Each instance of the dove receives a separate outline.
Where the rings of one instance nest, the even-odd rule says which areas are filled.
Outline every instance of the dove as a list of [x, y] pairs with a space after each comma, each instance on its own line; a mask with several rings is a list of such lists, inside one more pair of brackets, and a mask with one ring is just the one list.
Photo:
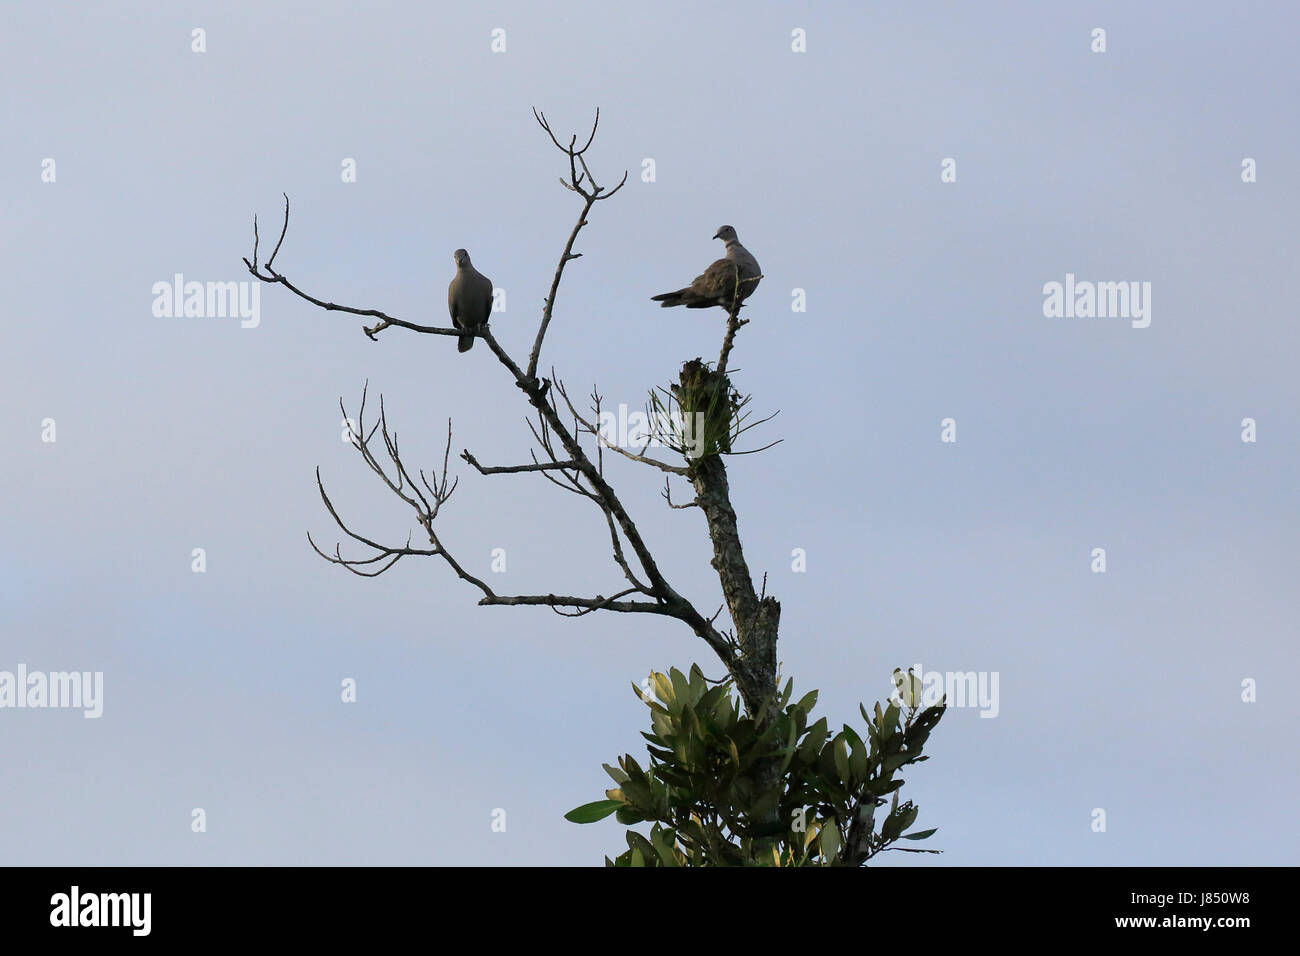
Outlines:
[[[473, 267], [468, 252], [464, 249], [457, 249], [453, 257], [457, 267], [457, 271], [448, 288], [448, 308], [454, 327], [461, 330], [472, 331], [486, 325], [490, 317], [493, 301], [493, 283]], [[458, 352], [467, 352], [473, 347], [475, 335], [463, 335], [458, 338]]]
[[[729, 311], [752, 294], [761, 278], [761, 270], [756, 260], [739, 241], [735, 229], [729, 225], [719, 227], [713, 238], [723, 240], [726, 246], [725, 257], [714, 262], [687, 287], [676, 291], [653, 296], [651, 301], [659, 301], [664, 308], [684, 305], [688, 308], [704, 308], [719, 306]], [[739, 279], [739, 291], [735, 286]]]

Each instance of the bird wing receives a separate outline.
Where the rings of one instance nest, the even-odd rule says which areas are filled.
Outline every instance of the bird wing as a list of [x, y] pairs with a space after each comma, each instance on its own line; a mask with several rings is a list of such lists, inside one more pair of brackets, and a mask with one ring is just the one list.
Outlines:
[[448, 288], [448, 305], [449, 313], [455, 328], [463, 328], [460, 318], [460, 297], [463, 284], [461, 271], [458, 269], [456, 274], [451, 281]]
[[704, 272], [693, 281], [690, 287], [693, 294], [700, 299], [708, 300], [710, 304], [723, 304], [729, 301], [733, 292], [737, 269], [737, 265], [727, 258], [715, 260]]
[[478, 325], [486, 325], [490, 317], [493, 301], [493, 285], [492, 281], [475, 270], [473, 277], [473, 291], [467, 302], [467, 317]]

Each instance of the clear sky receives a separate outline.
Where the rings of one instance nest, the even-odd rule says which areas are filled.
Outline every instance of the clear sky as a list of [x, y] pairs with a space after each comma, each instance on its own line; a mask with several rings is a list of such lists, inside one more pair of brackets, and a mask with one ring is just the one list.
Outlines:
[[[837, 725], [889, 692], [893, 668], [998, 674], [998, 716], [951, 709], [907, 780], [939, 858], [891, 854], [884, 864], [1296, 864], [1299, 346], [1294, 290], [1300, 170], [1291, 4], [11, 4], [0, 35], [5, 342], [0, 350], [0, 670], [103, 671], [103, 713], [0, 708], [0, 861], [21, 864], [595, 864], [624, 845], [613, 821], [578, 827], [563, 812], [600, 797], [620, 752], [643, 753], [644, 709], [628, 687], [652, 669], [721, 666], [681, 624], [657, 618], [489, 607], [435, 560], [410, 559], [376, 581], [347, 576], [308, 547], [306, 532], [331, 546], [337, 535], [314, 487], [317, 465], [340, 510], [362, 531], [394, 542], [414, 527], [340, 438], [338, 399], [382, 392], [406, 456], [439, 464], [450, 417], [454, 467], [461, 487], [438, 520], [466, 566], [505, 592], [610, 593], [620, 582], [600, 513], [535, 475], [484, 477], [454, 460], [469, 447], [485, 464], [527, 461], [526, 403], [484, 346], [392, 329], [370, 341], [361, 322], [263, 286], [257, 328], [233, 317], [155, 317], [153, 285], [244, 280], [255, 212], [263, 223], [263, 258], [286, 191], [294, 201], [277, 266], [320, 298], [445, 325], [445, 290], [458, 246], [507, 294], [493, 331], [519, 359], [527, 355], [557, 258], [580, 206], [557, 183], [565, 164], [533, 122], [532, 105], [572, 132], [602, 109], [592, 171], [608, 183], [630, 170], [628, 187], [595, 210], [569, 265], [544, 355], [573, 393], [637, 407], [680, 363], [718, 353], [719, 311], [659, 310], [649, 297], [685, 284], [722, 251], [710, 237], [725, 222], [763, 264], [764, 275], [731, 363], [757, 413], [781, 411], [754, 442], [784, 438], [774, 450], [730, 460], [731, 485], [749, 562], [782, 602], [782, 671]], [[721, 601], [698, 510], [669, 511], [658, 474], [626, 461], [606, 469], [673, 582], [709, 612]], [[1079, 281], [1150, 283], [1150, 319], [1045, 317], [1043, 285]], [[340, 701], [340, 681], [357, 681], [356, 703]]]

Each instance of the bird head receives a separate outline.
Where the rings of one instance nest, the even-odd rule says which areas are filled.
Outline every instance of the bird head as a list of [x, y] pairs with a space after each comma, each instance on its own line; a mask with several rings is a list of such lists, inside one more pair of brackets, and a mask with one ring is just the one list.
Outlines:
[[734, 228], [729, 225], [724, 225], [719, 227], [713, 238], [722, 240], [725, 242], [737, 241], [737, 234]]
[[468, 253], [465, 249], [458, 249], [454, 252], [453, 257], [457, 267], [462, 267], [470, 264], [470, 257]]

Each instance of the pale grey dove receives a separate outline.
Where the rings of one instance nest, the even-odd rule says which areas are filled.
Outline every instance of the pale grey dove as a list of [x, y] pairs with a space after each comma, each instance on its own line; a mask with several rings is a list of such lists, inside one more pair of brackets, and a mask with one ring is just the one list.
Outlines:
[[[468, 252], [462, 248], [453, 253], [458, 271], [448, 287], [448, 308], [454, 327], [463, 330], [474, 330], [486, 325], [490, 317], [493, 301], [493, 283], [473, 267]], [[458, 338], [458, 350], [465, 353], [473, 347], [475, 335], [463, 335]]]
[[[659, 301], [664, 308], [684, 305], [688, 308], [704, 308], [719, 306], [729, 311], [733, 305], [743, 302], [756, 288], [761, 277], [761, 270], [756, 260], [740, 242], [733, 227], [726, 225], [719, 227], [713, 238], [723, 240], [726, 245], [725, 257], [714, 262], [686, 288], [652, 297], [652, 301]], [[735, 286], [739, 278], [739, 291]]]

